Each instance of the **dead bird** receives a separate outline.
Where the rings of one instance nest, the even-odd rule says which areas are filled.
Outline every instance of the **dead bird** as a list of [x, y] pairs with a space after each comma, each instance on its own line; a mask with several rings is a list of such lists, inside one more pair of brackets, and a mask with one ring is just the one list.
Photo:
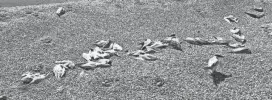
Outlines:
[[142, 53], [144, 54], [136, 55], [135, 54], [135, 59], [141, 60], [152, 61], [158, 60], [160, 59], [155, 56], [150, 54]]
[[213, 36], [215, 40], [214, 40], [210, 42], [211, 44], [222, 45], [227, 45], [232, 41], [230, 40], [224, 40], [223, 38], [219, 37], [217, 37]]
[[74, 68], [75, 67], [75, 63], [69, 60], [63, 60], [61, 61], [55, 61], [56, 64], [61, 64], [67, 68]]
[[237, 48], [233, 49], [227, 53], [236, 53], [243, 54], [241, 53], [250, 54], [252, 53], [250, 49], [246, 47], [239, 47], [241, 48]]
[[110, 40], [101, 40], [97, 41], [93, 44], [96, 46], [106, 48], [104, 47], [109, 47], [109, 45], [113, 42]]
[[168, 36], [164, 39], [160, 41], [164, 43], [170, 43], [171, 42], [173, 38], [177, 38], [176, 35], [177, 34], [172, 34]]
[[241, 43], [229, 43], [224, 46], [226, 46], [232, 48], [236, 48], [245, 47], [245, 45]]
[[236, 27], [232, 28], [234, 29], [230, 29], [230, 32], [234, 34], [241, 35], [242, 35], [241, 30]]
[[144, 50], [138, 50], [130, 52], [128, 50], [127, 54], [129, 56], [135, 56], [146, 53]]
[[245, 36], [244, 36], [240, 30], [241, 29], [235, 28], [230, 30], [233, 34], [232, 33], [232, 38], [234, 38], [237, 42], [241, 42], [243, 44], [247, 43], [246, 42]]
[[139, 43], [141, 46], [141, 48], [139, 49], [143, 50], [143, 48], [147, 47], [145, 46], [149, 46], [154, 43], [152, 41], [151, 39], [147, 39], [143, 42]]
[[214, 85], [217, 86], [219, 85], [217, 84], [219, 84], [224, 81], [225, 81], [226, 78], [232, 77], [232, 74], [228, 75], [226, 75], [220, 72], [218, 72], [216, 70], [212, 71], [213, 72], [209, 75], [212, 77]]
[[20, 80], [24, 83], [22, 84], [30, 84], [39, 82], [49, 76], [49, 72], [48, 74], [43, 74], [37, 73], [25, 72], [27, 73], [22, 74], [22, 79]]
[[78, 66], [79, 67], [86, 70], [93, 69], [99, 67], [108, 67], [112, 66], [112, 61], [108, 59], [100, 59], [96, 61], [90, 61], [86, 63], [83, 63], [77, 64]]
[[67, 67], [65, 65], [61, 64], [58, 64], [54, 66], [53, 71], [54, 74], [57, 79], [60, 80], [61, 78], [62, 76], [63, 78], [64, 73], [65, 75], [66, 69]]
[[224, 17], [224, 20], [228, 22], [228, 23], [232, 23], [233, 22], [238, 23], [238, 18], [234, 17], [233, 15], [229, 15], [229, 16]]
[[165, 47], [169, 46], [169, 44], [161, 42], [162, 41], [154, 41], [152, 45], [149, 46], [152, 48], [167, 48]]
[[211, 41], [205, 40], [201, 38], [198, 37], [194, 38], [188, 37], [183, 41], [185, 41], [190, 44], [199, 45], [210, 45], [214, 44], [214, 41]]
[[156, 50], [150, 46], [145, 46], [147, 47], [143, 48], [143, 50], [145, 53], [149, 53], [150, 54], [160, 52]]
[[65, 11], [63, 7], [59, 7], [57, 11], [56, 12], [56, 13], [58, 16], [59, 17], [65, 14]]
[[86, 62], [88, 63], [78, 63], [77, 66], [81, 68], [86, 70], [95, 69], [97, 66], [97, 62], [91, 61]]

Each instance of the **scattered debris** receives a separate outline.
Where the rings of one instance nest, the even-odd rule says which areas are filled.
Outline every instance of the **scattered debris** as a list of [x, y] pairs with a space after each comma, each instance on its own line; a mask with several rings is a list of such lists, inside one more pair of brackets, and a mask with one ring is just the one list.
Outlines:
[[63, 7], [59, 7], [56, 12], [56, 13], [58, 16], [59, 17], [65, 14], [65, 11]]
[[234, 17], [233, 15], [229, 15], [229, 16], [224, 17], [224, 20], [228, 22], [228, 23], [232, 23], [233, 22], [238, 23], [238, 18]]

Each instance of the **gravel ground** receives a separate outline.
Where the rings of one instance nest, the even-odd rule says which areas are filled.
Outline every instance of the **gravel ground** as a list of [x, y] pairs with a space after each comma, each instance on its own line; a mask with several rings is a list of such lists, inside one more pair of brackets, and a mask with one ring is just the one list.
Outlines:
[[[106, 99], [129, 100], [133, 99], [140, 100], [175, 99], [201, 99], [231, 99], [235, 100], [248, 99], [272, 99], [271, 71], [271, 54], [272, 44], [271, 37], [259, 27], [262, 25], [271, 22], [271, 4], [269, 0], [169, 0], [95, 0], [84, 0], [79, 2], [71, 2], [59, 4], [51, 4], [34, 6], [12, 7], [0, 8], [0, 58], [0, 64], [1, 68], [0, 73], [0, 95], [5, 95], [11, 100], [83, 100]], [[54, 61], [59, 60], [71, 60], [75, 62], [85, 62], [81, 55], [95, 46], [91, 45], [97, 40], [103, 40], [110, 39], [119, 44], [126, 50], [137, 50], [137, 44], [147, 38], [154, 40], [158, 39], [162, 39], [174, 33], [181, 39], [188, 37], [198, 37], [210, 39], [214, 36], [218, 36], [228, 39], [232, 39], [229, 29], [236, 27], [241, 29], [247, 40], [246, 46], [250, 48], [253, 54], [238, 54], [226, 53], [231, 49], [220, 46], [210, 45], [198, 46], [182, 42], [183, 52], [167, 48], [156, 54], [161, 60], [153, 61], [142, 61], [133, 59], [125, 55], [125, 52], [120, 52], [121, 57], [113, 57], [113, 66], [106, 68], [99, 68], [92, 70], [85, 70], [78, 68], [69, 70], [61, 80], [57, 80], [53, 75], [37, 84], [25, 85], [20, 84], [21, 75], [35, 65], [40, 64], [45, 66], [43, 73], [50, 72], [54, 66]], [[217, 86], [214, 85], [211, 76], [202, 68], [207, 66], [207, 61], [215, 54], [221, 54], [225, 56], [216, 70], [225, 74], [232, 74], [232, 77], [226, 79]], [[243, 12], [254, 6], [259, 6], [264, 8], [265, 16], [259, 19], [253, 18]], [[223, 18], [229, 15], [233, 15], [239, 19], [238, 23], [229, 24]], [[55, 13], [58, 7], [64, 7], [68, 12], [59, 18]], [[160, 81], [164, 84], [158, 86], [155, 84]], [[106, 85], [102, 82], [109, 81]]]

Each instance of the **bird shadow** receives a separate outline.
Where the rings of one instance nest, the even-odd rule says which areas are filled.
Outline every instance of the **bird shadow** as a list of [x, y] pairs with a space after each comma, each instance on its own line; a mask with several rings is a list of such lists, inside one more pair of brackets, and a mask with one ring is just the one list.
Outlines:
[[219, 84], [224, 81], [225, 81], [226, 78], [232, 77], [232, 74], [228, 75], [221, 73], [222, 72], [213, 71], [210, 75], [212, 76], [213, 82], [215, 86], [219, 86], [217, 85]]

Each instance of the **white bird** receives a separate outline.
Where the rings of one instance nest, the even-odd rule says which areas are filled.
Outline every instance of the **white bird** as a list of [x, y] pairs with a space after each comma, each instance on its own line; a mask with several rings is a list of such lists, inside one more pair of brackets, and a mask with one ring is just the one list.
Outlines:
[[144, 54], [136, 55], [135, 58], [136, 59], [150, 61], [154, 61], [159, 59], [155, 56], [150, 54], [145, 54], [147, 53]]
[[115, 50], [116, 51], [122, 51], [123, 49], [120, 45], [116, 43], [112, 43], [111, 49]]
[[156, 50], [150, 46], [146, 46], [143, 51], [146, 53], [155, 53], [159, 51]]
[[232, 32], [230, 33], [241, 35], [242, 34], [240, 29], [239, 29], [235, 27], [229, 31]]
[[227, 53], [240, 53], [251, 54], [252, 53], [250, 49], [246, 47], [241, 47], [239, 48], [232, 49], [230, 52]]
[[240, 43], [229, 43], [225, 46], [231, 47], [229, 48], [234, 48], [245, 47], [245, 45]]
[[[91, 51], [92, 52], [102, 53], [103, 51], [100, 47], [96, 47], [92, 50], [94, 51]], [[89, 52], [90, 53], [90, 50]]]
[[62, 79], [60, 78], [63, 77], [64, 73], [65, 75], [66, 69], [67, 67], [62, 64], [58, 64], [54, 66], [53, 71], [55, 76], [58, 80]]
[[111, 42], [109, 41], [111, 40], [99, 40], [101, 41], [97, 41], [93, 44], [99, 47], [103, 47]]
[[132, 56], [136, 56], [142, 54], [144, 54], [146, 52], [142, 50], [135, 50], [137, 51], [128, 52], [127, 55]]
[[63, 15], [64, 13], [65, 15], [65, 11], [63, 7], [59, 7], [56, 12], [56, 13], [59, 17]]
[[97, 66], [97, 62], [92, 61], [88, 61], [87, 63], [79, 65], [79, 67], [87, 70], [96, 68]]
[[176, 38], [176, 34], [171, 34], [171, 35], [162, 40], [161, 41], [161, 42], [166, 43], [170, 43], [174, 37], [175, 38]]
[[143, 50], [146, 46], [150, 46], [152, 44], [152, 40], [151, 39], [147, 39], [143, 42], [139, 43], [141, 46], [141, 50]]
[[112, 62], [110, 59], [100, 59], [96, 62], [103, 64], [110, 64], [111, 66]]
[[114, 56], [114, 55], [120, 57], [117, 53], [117, 51], [113, 49], [109, 49], [111, 50], [105, 50], [104, 53], [107, 53]]
[[221, 37], [217, 37], [213, 36], [215, 40], [211, 41], [211, 44], [223, 45], [227, 45], [232, 41], [229, 40], [225, 40]]
[[196, 40], [194, 39], [196, 38], [188, 37], [183, 41], [185, 41], [191, 44], [197, 44]]
[[224, 16], [224, 20], [228, 22], [228, 23], [232, 23], [233, 22], [238, 23], [238, 18], [236, 18], [232, 15], [230, 15], [225, 17]]
[[242, 35], [234, 34], [232, 36], [237, 42], [241, 42], [242, 44], [246, 43], [246, 41], [245, 36], [241, 34]]
[[149, 46], [152, 48], [164, 48], [168, 46], [168, 44], [166, 43], [164, 43], [160, 41], [153, 41], [155, 42], [151, 45]]
[[216, 70], [214, 68], [218, 65], [218, 61], [220, 61], [217, 59], [224, 57], [221, 55], [214, 55], [213, 57], [208, 60], [208, 66], [203, 68], [206, 70], [208, 69], [211, 70]]

